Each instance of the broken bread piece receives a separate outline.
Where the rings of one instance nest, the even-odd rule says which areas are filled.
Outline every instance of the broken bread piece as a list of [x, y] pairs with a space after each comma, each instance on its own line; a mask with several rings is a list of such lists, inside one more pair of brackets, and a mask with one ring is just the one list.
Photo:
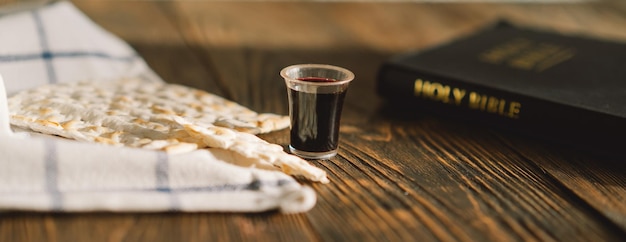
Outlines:
[[109, 82], [83, 82], [48, 85], [20, 92], [8, 98], [9, 113], [11, 125], [27, 130], [83, 141], [111, 145], [160, 150], [170, 153], [183, 153], [209, 147], [225, 149], [264, 164], [269, 164], [281, 168], [286, 174], [302, 176], [313, 181], [328, 182], [325, 172], [302, 159], [284, 152], [281, 146], [269, 143], [254, 135], [283, 129], [289, 126], [289, 117], [270, 113], [257, 113], [236, 103], [201, 90], [179, 85], [147, 81], [140, 79], [122, 79]]
[[245, 157], [254, 159], [261, 163], [270, 164], [279, 167], [284, 172], [288, 174], [304, 177], [314, 181], [325, 183], [329, 182], [325, 172], [312, 166], [304, 160], [296, 156], [285, 153], [282, 147], [278, 145], [270, 143], [254, 135], [236, 131], [227, 128], [209, 125], [201, 126], [193, 124], [179, 117], [174, 117], [174, 120], [184, 128], [190, 136], [197, 139], [210, 147], [220, 148], [232, 151]]

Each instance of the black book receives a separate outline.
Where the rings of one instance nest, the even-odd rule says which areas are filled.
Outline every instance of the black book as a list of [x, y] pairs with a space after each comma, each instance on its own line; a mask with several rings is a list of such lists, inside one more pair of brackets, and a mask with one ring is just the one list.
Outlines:
[[512, 130], [601, 152], [615, 154], [626, 153], [626, 44], [578, 36], [564, 35], [553, 32], [519, 27], [503, 22], [467, 36], [427, 50], [404, 54], [383, 63], [379, 71], [377, 92], [392, 105], [416, 108], [476, 121], [488, 125], [508, 128]]

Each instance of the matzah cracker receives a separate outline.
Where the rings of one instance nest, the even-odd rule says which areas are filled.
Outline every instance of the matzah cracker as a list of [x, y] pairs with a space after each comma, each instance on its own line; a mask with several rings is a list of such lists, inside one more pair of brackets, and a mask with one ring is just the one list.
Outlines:
[[201, 141], [208, 146], [230, 150], [242, 155], [245, 157], [250, 158], [276, 166], [280, 167], [285, 173], [289, 174], [302, 176], [315, 181], [319, 181], [323, 183], [329, 182], [324, 171], [317, 169], [309, 169], [309, 164], [304, 160], [296, 156], [285, 153], [281, 146], [267, 142], [254, 135], [235, 131], [227, 128], [215, 126], [201, 126], [195, 125], [181, 118], [175, 118], [175, 121], [181, 125], [189, 135]]
[[179, 85], [146, 81], [139, 79], [126, 79], [110, 82], [83, 82], [48, 85], [15, 94], [8, 100], [11, 124], [20, 128], [82, 141], [101, 143], [111, 145], [161, 150], [171, 153], [181, 153], [207, 147], [227, 149], [262, 163], [268, 163], [279, 167], [288, 174], [303, 176], [314, 181], [327, 182], [326, 173], [300, 158], [286, 153], [280, 146], [266, 142], [254, 135], [282, 129], [289, 126], [289, 117], [269, 113], [259, 114], [236, 103], [203, 91]]

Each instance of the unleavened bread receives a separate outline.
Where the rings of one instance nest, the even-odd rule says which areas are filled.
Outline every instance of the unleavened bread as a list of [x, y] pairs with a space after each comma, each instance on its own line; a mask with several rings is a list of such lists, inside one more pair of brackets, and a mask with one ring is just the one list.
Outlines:
[[257, 113], [234, 102], [204, 91], [180, 85], [134, 79], [121, 79], [116, 81], [104, 82], [82, 82], [48, 85], [20, 92], [12, 96], [8, 100], [11, 124], [19, 128], [81, 141], [101, 143], [111, 145], [160, 150], [172, 153], [181, 153], [209, 147], [225, 149], [255, 160], [260, 163], [273, 165], [282, 169], [285, 173], [304, 177], [313, 181], [328, 182], [325, 172], [296, 156], [285, 153], [282, 147], [265, 141], [255, 135], [283, 129], [289, 126], [289, 117], [270, 113]]

